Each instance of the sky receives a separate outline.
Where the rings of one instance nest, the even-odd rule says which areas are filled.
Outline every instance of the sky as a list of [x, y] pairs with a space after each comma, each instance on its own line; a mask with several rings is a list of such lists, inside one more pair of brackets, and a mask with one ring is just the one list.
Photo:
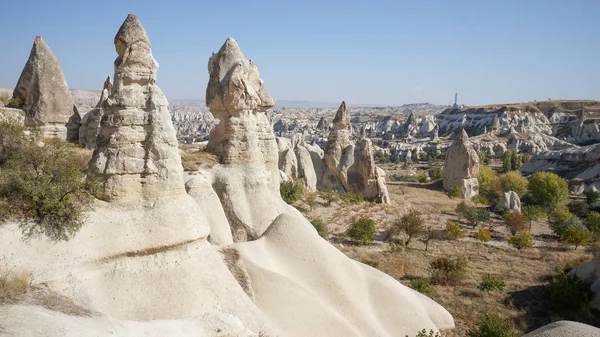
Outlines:
[[70, 88], [101, 90], [104, 79], [113, 72], [114, 50], [113, 38], [129, 12], [136, 14], [146, 29], [152, 44], [154, 57], [160, 65], [157, 82], [168, 99], [203, 99], [208, 80], [207, 63], [212, 53], [217, 51], [229, 36], [236, 38], [246, 58], [254, 60], [271, 94], [275, 99], [332, 102], [345, 100], [351, 104], [397, 105], [420, 102], [448, 105], [457, 91], [460, 104], [473, 105], [555, 99], [600, 99], [600, 0], [511, 0], [499, 1], [455, 0], [385, 1], [381, 0], [227, 1], [122, 1], [2, 0], [3, 43], [0, 52], [0, 86], [14, 87], [26, 62], [35, 36], [41, 35], [59, 60]]

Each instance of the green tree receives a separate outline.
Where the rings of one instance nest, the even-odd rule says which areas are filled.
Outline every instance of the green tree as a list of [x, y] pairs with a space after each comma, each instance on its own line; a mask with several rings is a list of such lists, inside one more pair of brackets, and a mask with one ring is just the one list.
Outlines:
[[561, 242], [575, 246], [575, 251], [580, 245], [585, 247], [590, 240], [590, 233], [588, 229], [581, 225], [582, 224], [576, 223], [578, 224], [571, 225], [566, 227], [560, 240]]
[[522, 212], [524, 216], [528, 219], [529, 223], [529, 230], [531, 233], [532, 226], [532, 222], [537, 220], [543, 216], [544, 214], [544, 210], [540, 206], [534, 205], [528, 205], [522, 207]]
[[484, 165], [480, 165], [478, 176], [477, 176], [479, 188], [479, 194], [485, 197], [488, 201], [492, 203], [496, 201], [500, 198], [501, 194], [501, 183], [499, 178], [496, 172], [489, 167]]
[[596, 233], [600, 233], [600, 213], [594, 212], [590, 212], [587, 216], [583, 223], [590, 231]]
[[577, 222], [578, 221], [577, 217], [570, 212], [567, 207], [564, 206], [553, 209], [548, 216], [548, 222], [550, 228], [556, 236], [561, 238], [567, 226], [571, 223]]
[[356, 241], [361, 245], [365, 245], [369, 244], [374, 240], [376, 233], [375, 222], [371, 219], [366, 217], [362, 217], [358, 219], [358, 220], [351, 224], [346, 233], [350, 238]]
[[405, 238], [404, 245], [407, 246], [409, 245], [412, 239], [417, 238], [417, 239], [426, 235], [428, 231], [424, 224], [424, 221], [421, 215], [421, 213], [413, 209], [411, 209], [408, 213], [402, 216], [397, 220], [393, 223], [388, 233], [388, 237], [391, 238], [396, 235], [403, 234]]
[[516, 150], [512, 149], [504, 152], [503, 157], [503, 171], [506, 173], [511, 171], [516, 170], [519, 168], [519, 159]]
[[596, 203], [600, 197], [600, 193], [594, 190], [589, 190], [584, 192], [588, 205], [592, 205]]
[[531, 195], [536, 202], [538, 204], [545, 207], [555, 207], [564, 203], [568, 197], [568, 183], [556, 174], [549, 172], [539, 172], [532, 175], [529, 179], [529, 187]]
[[504, 192], [513, 191], [521, 197], [525, 195], [528, 191], [528, 184], [529, 184], [528, 180], [524, 177], [517, 171], [510, 171], [510, 172], [500, 175], [499, 180], [500, 178], [500, 183], [501, 187]]
[[2, 156], [0, 160], [0, 221], [11, 219], [18, 221], [26, 239], [44, 234], [53, 241], [68, 240], [83, 226], [85, 213], [94, 202], [94, 197], [99, 191], [100, 185], [96, 177], [88, 169], [87, 163], [89, 158], [87, 153], [64, 141], [56, 139], [42, 140], [41, 133], [31, 129], [29, 134], [14, 120], [6, 119], [0, 123], [0, 131], [3, 135]]
[[487, 162], [486, 154], [482, 150], [478, 150], [477, 153], [479, 161], [479, 163], [483, 165], [484, 164]]
[[465, 202], [460, 202], [456, 208], [456, 212], [460, 215], [474, 228], [478, 225], [483, 222], [488, 222], [491, 217], [490, 213], [487, 209], [467, 206]]
[[503, 218], [505, 225], [508, 228], [512, 235], [516, 235], [519, 232], [525, 230], [527, 222], [527, 218], [521, 213], [515, 210], [505, 215]]
[[514, 247], [520, 250], [524, 248], [529, 248], [533, 247], [534, 243], [532, 235], [528, 232], [526, 232], [519, 235], [515, 235], [510, 238], [509, 240], [509, 244], [510, 244]]

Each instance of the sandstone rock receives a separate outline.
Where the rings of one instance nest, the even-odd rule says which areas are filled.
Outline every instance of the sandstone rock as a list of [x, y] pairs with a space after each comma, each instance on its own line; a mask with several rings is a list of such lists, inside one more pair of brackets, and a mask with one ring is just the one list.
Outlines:
[[333, 175], [341, 184], [346, 191], [350, 191], [350, 187], [348, 181], [347, 171], [354, 161], [354, 150], [355, 146], [350, 139], [350, 115], [344, 100], [340, 106], [333, 121], [333, 130], [330, 132], [324, 157], [325, 165]]
[[499, 211], [506, 209], [510, 210], [511, 211], [515, 210], [519, 212], [521, 212], [521, 202], [519, 197], [517, 193], [513, 191], [509, 191], [504, 193], [502, 197], [499, 200], [496, 206], [496, 210]]
[[280, 176], [278, 166], [279, 160], [277, 143], [265, 110], [273, 106], [274, 102], [261, 79], [257, 68], [253, 61], [246, 60], [235, 40], [230, 37], [217, 53], [210, 58], [208, 68], [210, 77], [206, 93], [206, 102], [211, 112], [220, 122], [210, 134], [207, 150], [218, 156], [222, 164], [214, 168], [213, 188], [218, 195], [230, 224], [234, 241], [244, 241], [258, 238], [276, 217], [283, 212], [298, 212], [281, 200], [279, 193]]
[[13, 92], [13, 98], [23, 101], [23, 109], [26, 113], [25, 126], [39, 127], [45, 137], [53, 137], [74, 142], [78, 142], [78, 131], [81, 118], [75, 106], [70, 92], [59, 63], [51, 50], [43, 40], [41, 36], [37, 36], [35, 40], [28, 60]]
[[444, 189], [449, 190], [457, 185], [464, 194], [465, 199], [469, 199], [478, 194], [479, 189], [478, 184], [477, 177], [479, 169], [479, 159], [469, 140], [467, 133], [463, 130], [454, 141], [448, 150], [445, 162], [443, 184]]
[[95, 149], [97, 145], [97, 137], [100, 129], [100, 125], [104, 112], [104, 103], [112, 93], [112, 85], [110, 77], [109, 75], [104, 83], [103, 89], [101, 93], [101, 96], [95, 108], [88, 112], [82, 119], [82, 125], [79, 131], [79, 140], [80, 144], [84, 145], [89, 149]]
[[183, 170], [174, 129], [170, 117], [167, 100], [155, 82], [158, 65], [152, 56], [150, 43], [146, 32], [135, 15], [129, 15], [115, 37], [115, 46], [118, 56], [115, 62], [114, 87], [102, 107], [103, 113], [97, 138], [97, 146], [89, 165], [104, 177], [105, 199], [151, 200], [159, 196], [163, 197], [185, 194], [182, 174]]
[[557, 321], [542, 327], [523, 336], [526, 337], [571, 337], [575, 336], [580, 337], [596, 337], [600, 336], [600, 329], [596, 328], [596, 327], [578, 322], [561, 320], [563, 321]]

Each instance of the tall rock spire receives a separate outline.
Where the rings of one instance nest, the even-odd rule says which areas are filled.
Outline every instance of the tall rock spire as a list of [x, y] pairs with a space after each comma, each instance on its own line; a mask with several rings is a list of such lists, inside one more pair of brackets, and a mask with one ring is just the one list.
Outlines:
[[155, 83], [158, 65], [152, 55], [151, 46], [145, 30], [135, 15], [130, 14], [120, 28], [114, 39], [116, 51], [118, 55], [114, 63], [114, 82], [108, 97], [102, 104], [103, 113], [96, 142], [97, 147], [90, 163], [104, 178], [105, 193], [104, 197], [109, 200], [151, 200], [172, 195], [185, 193], [180, 156], [175, 132], [168, 109], [168, 103], [160, 89]]
[[13, 93], [13, 98], [21, 100], [26, 115], [25, 126], [39, 127], [45, 137], [51, 137], [78, 142], [78, 131], [80, 118], [58, 60], [41, 36], [36, 36], [29, 58], [23, 70]]
[[453, 142], [447, 151], [444, 169], [443, 185], [444, 189], [448, 191], [455, 187], [459, 187], [465, 199], [470, 199], [479, 193], [479, 189], [477, 177], [479, 170], [479, 158], [473, 147], [466, 132], [463, 128], [456, 136]]

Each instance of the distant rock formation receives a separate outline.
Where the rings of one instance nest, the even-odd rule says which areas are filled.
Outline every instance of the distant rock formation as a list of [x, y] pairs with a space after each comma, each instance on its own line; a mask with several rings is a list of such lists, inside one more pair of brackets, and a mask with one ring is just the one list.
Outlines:
[[40, 36], [36, 36], [29, 58], [23, 70], [13, 93], [13, 98], [21, 100], [26, 115], [25, 120], [25, 126], [38, 127], [42, 132], [44, 137], [58, 138], [72, 142], [78, 142], [78, 131], [81, 119], [73, 100], [59, 63], [51, 50]]
[[171, 123], [167, 100], [155, 82], [158, 64], [152, 56], [151, 46], [146, 32], [135, 15], [129, 15], [121, 27], [114, 40], [118, 56], [114, 63], [114, 84], [110, 93], [102, 105], [103, 114], [97, 139], [97, 146], [89, 165], [102, 175], [104, 182], [104, 198], [111, 200], [127, 199], [132, 200], [151, 200], [159, 196], [185, 194], [182, 174], [183, 170], [174, 129]]
[[447, 151], [444, 169], [443, 186], [446, 191], [458, 186], [461, 190], [465, 199], [470, 199], [479, 193], [479, 189], [477, 177], [479, 170], [479, 159], [477, 153], [473, 148], [466, 132], [462, 130], [455, 139]]
[[342, 102], [333, 121], [333, 130], [330, 132], [324, 156], [325, 165], [328, 169], [322, 180], [324, 189], [340, 190], [339, 185], [345, 191], [362, 194], [367, 200], [376, 200], [386, 203], [390, 202], [385, 180], [385, 173], [379, 168], [375, 166], [373, 146], [370, 140], [365, 138], [359, 140], [358, 146], [351, 140], [350, 115], [344, 102]]
[[329, 130], [329, 122], [324, 118], [326, 117], [321, 117], [318, 123], [317, 124], [316, 128], [318, 131], [325, 132]]
[[295, 134], [292, 139], [280, 137], [276, 139], [279, 152], [279, 169], [289, 178], [302, 180], [307, 190], [313, 192], [319, 189], [323, 189], [322, 185], [322, 181], [325, 170], [325, 166], [323, 158], [324, 154], [322, 149], [317, 144], [307, 144], [301, 134]]
[[100, 123], [104, 114], [104, 103], [112, 93], [112, 84], [110, 76], [108, 76], [104, 83], [103, 89], [101, 93], [101, 96], [95, 108], [90, 111], [83, 116], [79, 133], [79, 143], [89, 149], [95, 149], [97, 145], [96, 142], [100, 127]]

